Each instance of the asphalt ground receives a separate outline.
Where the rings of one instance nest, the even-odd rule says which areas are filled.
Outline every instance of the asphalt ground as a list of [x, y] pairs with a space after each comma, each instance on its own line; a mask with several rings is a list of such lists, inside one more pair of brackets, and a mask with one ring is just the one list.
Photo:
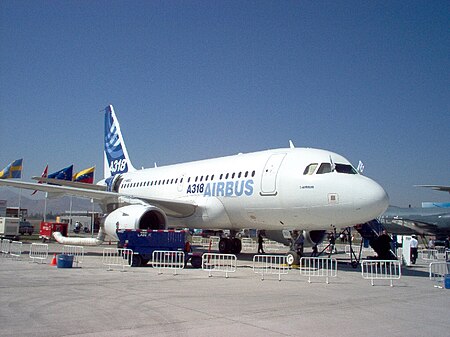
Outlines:
[[61, 246], [50, 244], [50, 255], [45, 264], [31, 263], [25, 248], [20, 260], [4, 256], [0, 257], [0, 336], [211, 336], [442, 336], [449, 336], [450, 291], [434, 287], [428, 276], [428, 263], [422, 260], [412, 267], [402, 267], [402, 276], [391, 288], [388, 281], [380, 280], [371, 286], [370, 281], [362, 278], [360, 268], [354, 269], [338, 254], [338, 275], [327, 284], [322, 278], [313, 278], [311, 283], [296, 270], [292, 270], [279, 281], [277, 275], [266, 275], [264, 281], [251, 268], [253, 254], [239, 254], [237, 271], [227, 277], [215, 272], [212, 277], [200, 269], [187, 268], [174, 275], [170, 270], [161, 274], [151, 267], [131, 268], [124, 272], [117, 270], [109, 271], [102, 263], [101, 250], [105, 247], [87, 247], [81, 268], [59, 268], [49, 265], [53, 252], [61, 253]]

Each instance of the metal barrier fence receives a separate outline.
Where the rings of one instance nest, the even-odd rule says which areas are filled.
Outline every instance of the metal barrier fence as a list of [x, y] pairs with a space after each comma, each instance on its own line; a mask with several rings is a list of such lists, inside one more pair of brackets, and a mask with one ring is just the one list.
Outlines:
[[440, 288], [444, 288], [444, 285], [445, 275], [450, 274], [450, 262], [431, 262], [429, 265], [429, 279], [435, 283], [434, 287]]
[[204, 253], [202, 257], [202, 270], [209, 272], [209, 277], [211, 277], [213, 272], [224, 272], [228, 279], [228, 273], [235, 273], [237, 265], [237, 260], [236, 255], [230, 254]]
[[125, 267], [131, 267], [133, 262], [133, 252], [131, 249], [115, 248], [104, 248], [103, 251], [102, 264], [108, 266], [108, 271], [113, 270], [113, 267], [117, 267], [122, 268], [122, 271], [125, 271]]
[[253, 272], [261, 274], [261, 280], [264, 280], [264, 274], [271, 274], [278, 275], [278, 280], [281, 281], [281, 275], [288, 273], [289, 267], [286, 261], [286, 255], [255, 255], [253, 258]]
[[393, 280], [397, 280], [401, 278], [401, 266], [400, 261], [396, 260], [365, 260], [361, 262], [362, 271], [362, 275], [363, 279], [370, 279], [372, 287], [374, 284], [374, 280], [389, 280], [391, 288], [393, 285]]
[[21, 257], [23, 244], [24, 243], [16, 241], [12, 241], [10, 244], [10, 255], [18, 259], [22, 258]]
[[64, 245], [63, 248], [62, 253], [64, 254], [71, 255], [75, 256], [73, 258], [73, 263], [76, 263], [77, 268], [79, 264], [83, 263], [84, 255], [84, 247], [82, 246]]
[[10, 245], [11, 241], [7, 239], [2, 239], [1, 244], [1, 252], [4, 254], [9, 254], [10, 250]]
[[164, 269], [173, 270], [175, 276], [177, 274], [177, 270], [182, 270], [185, 266], [185, 253], [182, 251], [154, 251], [152, 255], [152, 267], [158, 270], [158, 274], [162, 274]]
[[205, 237], [197, 236], [192, 236], [192, 244], [194, 245], [201, 246], [205, 248], [209, 248], [211, 246], [212, 249], [217, 249], [220, 239], [220, 237], [216, 236]]
[[281, 250], [286, 250], [286, 252], [288, 248], [282, 244], [278, 242], [270, 240], [264, 240], [264, 246], [263, 246], [265, 251], [277, 252]]
[[[369, 248], [363, 247], [362, 248], [362, 254], [374, 254], [374, 250], [372, 248], [368, 247]], [[352, 245], [352, 249], [355, 254], [355, 255], [359, 255], [361, 248], [359, 245]], [[350, 256], [351, 252], [350, 249], [350, 245], [345, 245], [344, 250], [346, 255]]]
[[311, 277], [325, 277], [327, 285], [329, 282], [329, 277], [337, 277], [337, 260], [332, 258], [310, 257], [302, 257], [300, 260], [300, 268], [299, 266], [300, 275], [304, 276], [308, 276], [308, 282], [311, 283]]
[[41, 261], [41, 263], [43, 263], [47, 260], [48, 256], [48, 244], [36, 243], [32, 243], [30, 246], [29, 256], [32, 260], [32, 262]]
[[418, 254], [419, 258], [425, 261], [434, 261], [438, 260], [438, 250], [434, 249], [421, 249], [423, 250], [419, 250]]
[[242, 246], [242, 250], [245, 251], [253, 251], [257, 249], [257, 245], [256, 241], [251, 238], [242, 238], [241, 240]]

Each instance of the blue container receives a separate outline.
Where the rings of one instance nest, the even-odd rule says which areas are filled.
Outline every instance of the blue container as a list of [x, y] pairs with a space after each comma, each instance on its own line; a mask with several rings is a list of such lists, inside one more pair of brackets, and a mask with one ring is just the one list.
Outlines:
[[446, 274], [444, 278], [444, 283], [445, 289], [450, 289], [450, 274]]
[[57, 268], [72, 268], [74, 255], [61, 254], [59, 255], [57, 255]]

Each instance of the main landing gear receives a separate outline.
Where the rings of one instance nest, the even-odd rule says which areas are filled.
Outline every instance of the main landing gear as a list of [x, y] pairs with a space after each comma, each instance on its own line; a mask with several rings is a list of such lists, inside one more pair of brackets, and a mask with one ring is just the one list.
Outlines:
[[235, 233], [231, 233], [232, 236], [230, 238], [224, 237], [221, 238], [219, 242], [219, 252], [222, 254], [238, 254], [241, 252], [242, 248], [242, 244], [240, 239], [235, 237]]

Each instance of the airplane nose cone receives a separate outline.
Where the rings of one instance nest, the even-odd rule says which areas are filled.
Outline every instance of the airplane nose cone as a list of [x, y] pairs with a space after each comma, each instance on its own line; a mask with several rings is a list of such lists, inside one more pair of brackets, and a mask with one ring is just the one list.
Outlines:
[[360, 188], [358, 190], [358, 197], [355, 198], [355, 203], [356, 211], [362, 214], [367, 215], [367, 221], [373, 220], [382, 214], [386, 211], [389, 205], [389, 198], [386, 192], [379, 184], [374, 181], [370, 179], [365, 177], [360, 177], [364, 179], [361, 182]]

